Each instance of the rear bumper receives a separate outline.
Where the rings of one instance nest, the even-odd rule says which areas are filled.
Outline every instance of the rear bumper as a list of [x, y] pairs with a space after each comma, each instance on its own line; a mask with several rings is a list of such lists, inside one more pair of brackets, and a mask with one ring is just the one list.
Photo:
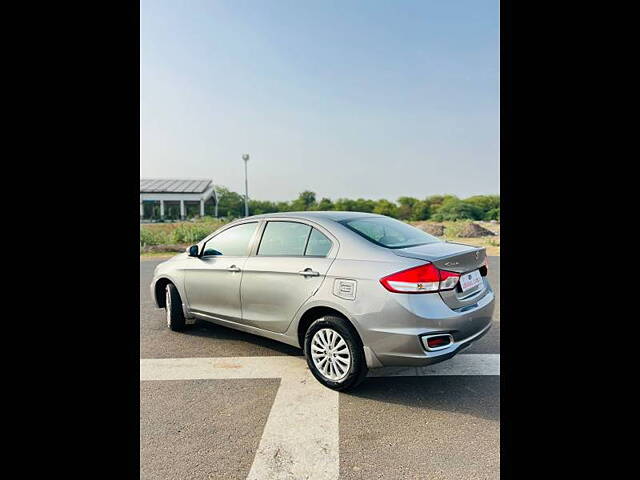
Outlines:
[[[385, 306], [384, 310], [373, 315], [366, 315], [357, 319], [360, 333], [367, 352], [367, 363], [370, 368], [385, 366], [424, 366], [447, 360], [468, 347], [487, 333], [491, 329], [495, 298], [490, 286], [488, 293], [472, 307], [459, 311], [452, 310], [446, 306], [439, 296], [426, 294], [420, 296], [420, 308], [416, 308], [414, 296], [395, 297]], [[435, 351], [427, 351], [422, 344], [421, 336], [445, 333], [453, 335], [453, 341], [448, 347]]]
[[478, 333], [467, 338], [453, 343], [445, 349], [433, 352], [425, 351], [419, 354], [397, 352], [375, 355], [383, 366], [424, 366], [434, 364], [451, 358], [470, 346], [474, 342], [486, 334], [490, 329], [493, 323], [489, 322], [487, 326]]

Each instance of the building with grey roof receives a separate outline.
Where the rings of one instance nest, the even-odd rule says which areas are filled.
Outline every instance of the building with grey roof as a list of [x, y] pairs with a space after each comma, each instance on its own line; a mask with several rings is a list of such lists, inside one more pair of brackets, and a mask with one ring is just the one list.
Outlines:
[[140, 219], [182, 219], [211, 214], [217, 217], [218, 200], [212, 180], [202, 179], [140, 179]]

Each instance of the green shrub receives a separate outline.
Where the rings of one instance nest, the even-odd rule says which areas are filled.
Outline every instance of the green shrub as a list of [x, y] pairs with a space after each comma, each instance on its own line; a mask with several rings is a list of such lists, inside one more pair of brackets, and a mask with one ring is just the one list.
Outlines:
[[476, 205], [472, 203], [468, 203], [455, 197], [451, 197], [444, 200], [442, 204], [437, 209], [432, 218], [437, 221], [452, 221], [461, 219], [482, 220], [485, 213]]
[[168, 236], [166, 232], [160, 231], [153, 231], [147, 228], [141, 227], [140, 230], [140, 246], [159, 245], [170, 243], [168, 241]]
[[211, 228], [211, 224], [205, 223], [184, 223], [181, 224], [171, 232], [172, 243], [197, 243], [215, 230], [215, 228]]
[[500, 207], [498, 207], [488, 211], [485, 215], [485, 219], [486, 221], [495, 220], [499, 221], [500, 219]]

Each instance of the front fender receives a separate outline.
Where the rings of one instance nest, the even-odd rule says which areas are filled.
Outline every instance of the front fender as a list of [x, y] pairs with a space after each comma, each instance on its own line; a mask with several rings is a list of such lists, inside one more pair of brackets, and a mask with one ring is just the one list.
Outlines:
[[158, 308], [163, 308], [164, 306], [157, 294], [156, 287], [159, 282], [169, 282], [176, 286], [182, 300], [183, 308], [185, 312], [185, 316], [187, 316], [188, 309], [187, 298], [184, 286], [183, 276], [178, 274], [178, 276], [165, 273], [154, 277], [150, 285], [150, 294], [155, 303]]

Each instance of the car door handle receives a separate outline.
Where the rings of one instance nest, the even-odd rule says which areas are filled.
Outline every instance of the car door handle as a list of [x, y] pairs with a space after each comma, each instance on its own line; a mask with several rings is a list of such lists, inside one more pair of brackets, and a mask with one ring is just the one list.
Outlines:
[[241, 270], [240, 268], [235, 265], [233, 265], [229, 267], [228, 266], [227, 271], [232, 272], [240, 272]]
[[305, 268], [307, 269], [298, 272], [298, 274], [305, 276], [319, 276], [320, 274], [319, 272], [315, 271], [310, 268]]

